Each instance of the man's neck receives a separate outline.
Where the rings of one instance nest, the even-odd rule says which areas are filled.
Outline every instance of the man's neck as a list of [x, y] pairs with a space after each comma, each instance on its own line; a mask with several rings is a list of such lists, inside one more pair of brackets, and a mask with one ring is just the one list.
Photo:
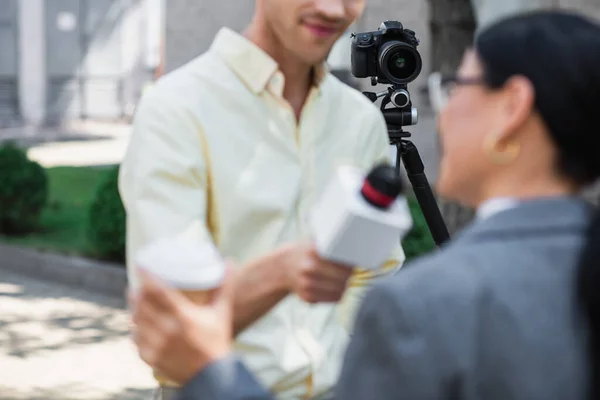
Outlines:
[[290, 104], [294, 110], [297, 118], [299, 118], [302, 108], [305, 102], [313, 82], [313, 66], [302, 62], [292, 53], [284, 47], [270, 31], [265, 24], [254, 19], [244, 33], [244, 36], [259, 47], [278, 63], [279, 69], [285, 77], [285, 84], [283, 92], [283, 96]]

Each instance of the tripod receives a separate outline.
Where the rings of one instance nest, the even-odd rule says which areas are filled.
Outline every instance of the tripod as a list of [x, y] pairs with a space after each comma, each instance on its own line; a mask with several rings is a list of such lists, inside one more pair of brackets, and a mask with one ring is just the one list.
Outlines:
[[[416, 197], [432, 236], [438, 247], [450, 239], [450, 236], [424, 171], [424, 165], [416, 146], [409, 140], [411, 133], [403, 130], [403, 126], [416, 124], [418, 117], [417, 110], [412, 105], [406, 85], [393, 85], [381, 93], [362, 92], [374, 103], [379, 97], [383, 97], [381, 109], [387, 124], [390, 144], [396, 146], [396, 173], [400, 176], [400, 169], [401, 159], [404, 166]], [[384, 108], [391, 103], [395, 106], [391, 108]]]

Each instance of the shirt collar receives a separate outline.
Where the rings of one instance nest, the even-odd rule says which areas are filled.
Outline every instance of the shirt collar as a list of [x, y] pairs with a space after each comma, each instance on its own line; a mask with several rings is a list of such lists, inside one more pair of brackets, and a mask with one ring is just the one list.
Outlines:
[[[223, 27], [218, 32], [211, 46], [211, 50], [217, 52], [240, 79], [255, 93], [259, 93], [271, 86], [279, 96], [283, 92], [284, 80], [283, 76], [278, 69], [278, 63], [260, 48], [240, 34], [227, 27]], [[319, 89], [328, 71], [328, 66], [324, 63], [315, 69], [315, 86]]]
[[476, 213], [478, 220], [487, 219], [493, 215], [506, 210], [518, 206], [518, 200], [513, 198], [505, 197], [496, 198], [490, 199], [482, 203], [478, 208]]

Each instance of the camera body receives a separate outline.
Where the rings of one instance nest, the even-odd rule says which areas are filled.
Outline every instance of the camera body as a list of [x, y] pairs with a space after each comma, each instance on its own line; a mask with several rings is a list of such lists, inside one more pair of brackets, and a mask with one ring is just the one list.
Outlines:
[[352, 75], [358, 78], [365, 78], [369, 77], [376, 78], [377, 83], [384, 84], [405, 85], [415, 80], [420, 74], [422, 67], [422, 60], [417, 48], [419, 42], [414, 31], [407, 29], [398, 21], [384, 21], [376, 31], [357, 33], [352, 33], [351, 56], [351, 69]]

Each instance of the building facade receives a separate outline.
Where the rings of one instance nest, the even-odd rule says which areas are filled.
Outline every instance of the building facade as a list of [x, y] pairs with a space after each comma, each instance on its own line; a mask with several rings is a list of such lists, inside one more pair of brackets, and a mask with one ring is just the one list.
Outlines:
[[160, 34], [156, 21], [162, 26], [160, 18], [161, 9], [154, 0], [0, 0], [0, 53], [0, 125], [21, 124], [38, 125], [59, 123], [64, 120], [85, 118], [98, 119], [116, 119], [127, 117], [133, 109], [143, 86], [152, 76], [153, 70], [156, 66]]

